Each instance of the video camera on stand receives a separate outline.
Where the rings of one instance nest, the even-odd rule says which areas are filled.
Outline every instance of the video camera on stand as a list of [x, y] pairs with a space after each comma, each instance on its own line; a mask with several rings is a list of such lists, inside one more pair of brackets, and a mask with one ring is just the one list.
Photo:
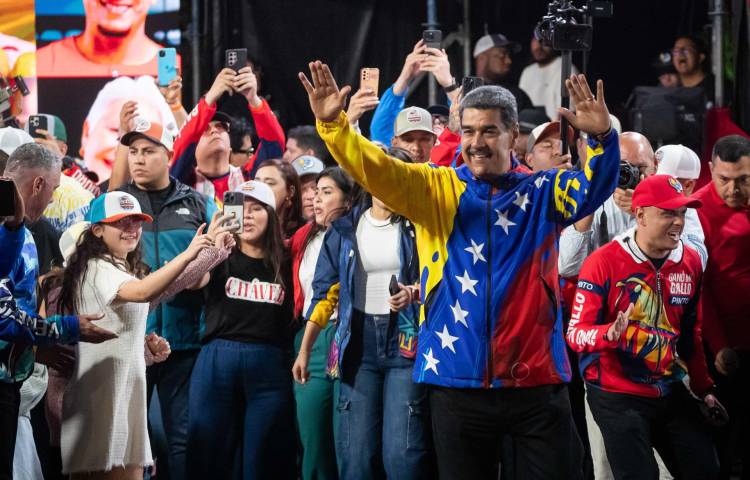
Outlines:
[[18, 76], [7, 79], [0, 75], [0, 127], [11, 127], [20, 128], [18, 123], [11, 112], [11, 99], [16, 92], [20, 91], [23, 97], [29, 95], [29, 90], [22, 76]]
[[[544, 45], [562, 53], [561, 95], [563, 108], [569, 108], [570, 101], [565, 84], [565, 80], [570, 77], [572, 70], [572, 52], [577, 51], [584, 52], [583, 72], [587, 71], [588, 53], [592, 47], [593, 27], [593, 17], [611, 17], [613, 13], [612, 2], [604, 1], [589, 1], [580, 7], [576, 7], [571, 0], [552, 0], [548, 5], [547, 13], [536, 26], [534, 32], [536, 38]], [[568, 151], [568, 136], [562, 132], [568, 132], [568, 122], [563, 116], [560, 120], [562, 151], [562, 155]]]

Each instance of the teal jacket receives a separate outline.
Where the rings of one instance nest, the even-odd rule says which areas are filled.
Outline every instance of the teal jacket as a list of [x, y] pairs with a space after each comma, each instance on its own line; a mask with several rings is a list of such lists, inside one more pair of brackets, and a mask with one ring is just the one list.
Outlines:
[[[138, 201], [143, 212], [153, 217], [153, 223], [143, 223], [142, 248], [145, 263], [154, 271], [173, 259], [187, 248], [201, 224], [208, 223], [217, 209], [213, 199], [208, 199], [202, 194], [171, 177], [171, 191], [164, 204], [158, 212], [152, 208], [148, 193], [131, 182], [119, 189], [134, 196]], [[168, 300], [162, 302], [150, 312], [147, 323], [147, 333], [155, 332], [168, 340], [172, 350], [200, 349], [200, 339], [203, 328], [203, 298], [199, 291], [184, 290]]]

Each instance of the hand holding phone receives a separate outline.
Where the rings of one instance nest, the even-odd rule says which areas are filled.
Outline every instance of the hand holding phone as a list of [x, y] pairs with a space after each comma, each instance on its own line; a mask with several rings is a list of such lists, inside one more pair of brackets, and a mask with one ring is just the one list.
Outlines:
[[392, 275], [389, 284], [389, 291], [391, 295], [395, 295], [401, 291], [396, 275]]
[[223, 214], [233, 219], [229, 221], [233, 224], [231, 231], [235, 233], [239, 233], [243, 230], [244, 208], [244, 195], [239, 192], [225, 192], [223, 199], [224, 204], [223, 207]]
[[225, 66], [237, 72], [248, 64], [247, 50], [245, 47], [240, 49], [229, 49], [225, 51]]
[[12, 220], [14, 225], [19, 224], [24, 220], [25, 210], [23, 200], [17, 190], [15, 183], [12, 179], [5, 177], [0, 177], [0, 216], [7, 220]]
[[422, 37], [426, 47], [440, 49], [442, 44], [442, 30], [424, 30]]
[[159, 86], [164, 87], [168, 86], [173, 79], [177, 77], [178, 73], [177, 64], [177, 58], [176, 49], [172, 48], [163, 48], [158, 51], [158, 82]]
[[42, 115], [30, 115], [28, 121], [28, 129], [29, 135], [33, 138], [47, 138], [45, 134], [39, 131], [49, 131], [48, 124], [48, 120], [46, 116]]
[[371, 90], [377, 97], [379, 85], [379, 69], [371, 67], [363, 67], [360, 72], [360, 90]]

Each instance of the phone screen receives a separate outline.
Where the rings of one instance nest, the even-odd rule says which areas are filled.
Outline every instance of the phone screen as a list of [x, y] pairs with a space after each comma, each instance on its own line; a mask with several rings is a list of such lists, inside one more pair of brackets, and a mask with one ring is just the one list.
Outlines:
[[3, 179], [0, 179], [0, 217], [9, 217], [15, 215], [15, 203], [14, 186], [12, 181]]

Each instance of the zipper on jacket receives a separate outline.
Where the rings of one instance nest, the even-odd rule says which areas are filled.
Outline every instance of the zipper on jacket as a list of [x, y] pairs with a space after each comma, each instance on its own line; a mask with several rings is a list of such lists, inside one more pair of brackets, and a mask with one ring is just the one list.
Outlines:
[[491, 220], [492, 194], [493, 187], [489, 184], [486, 213], [487, 239], [488, 247], [487, 254], [487, 274], [486, 291], [485, 314], [487, 337], [487, 353], [486, 357], [487, 381], [487, 388], [492, 388], [492, 381], [494, 377], [493, 372], [493, 357], [491, 335], [491, 314], [492, 270], [492, 253], [491, 228], [492, 224]]
[[[659, 301], [658, 304], [657, 318], [659, 317], [663, 309], [663, 302], [661, 284], [661, 269], [657, 267], [656, 271], [656, 275], [657, 293]], [[661, 335], [659, 335], [659, 346], [657, 358], [656, 369], [657, 372], [660, 371], [661, 365]], [[655, 326], [658, 333], [658, 325]]]

